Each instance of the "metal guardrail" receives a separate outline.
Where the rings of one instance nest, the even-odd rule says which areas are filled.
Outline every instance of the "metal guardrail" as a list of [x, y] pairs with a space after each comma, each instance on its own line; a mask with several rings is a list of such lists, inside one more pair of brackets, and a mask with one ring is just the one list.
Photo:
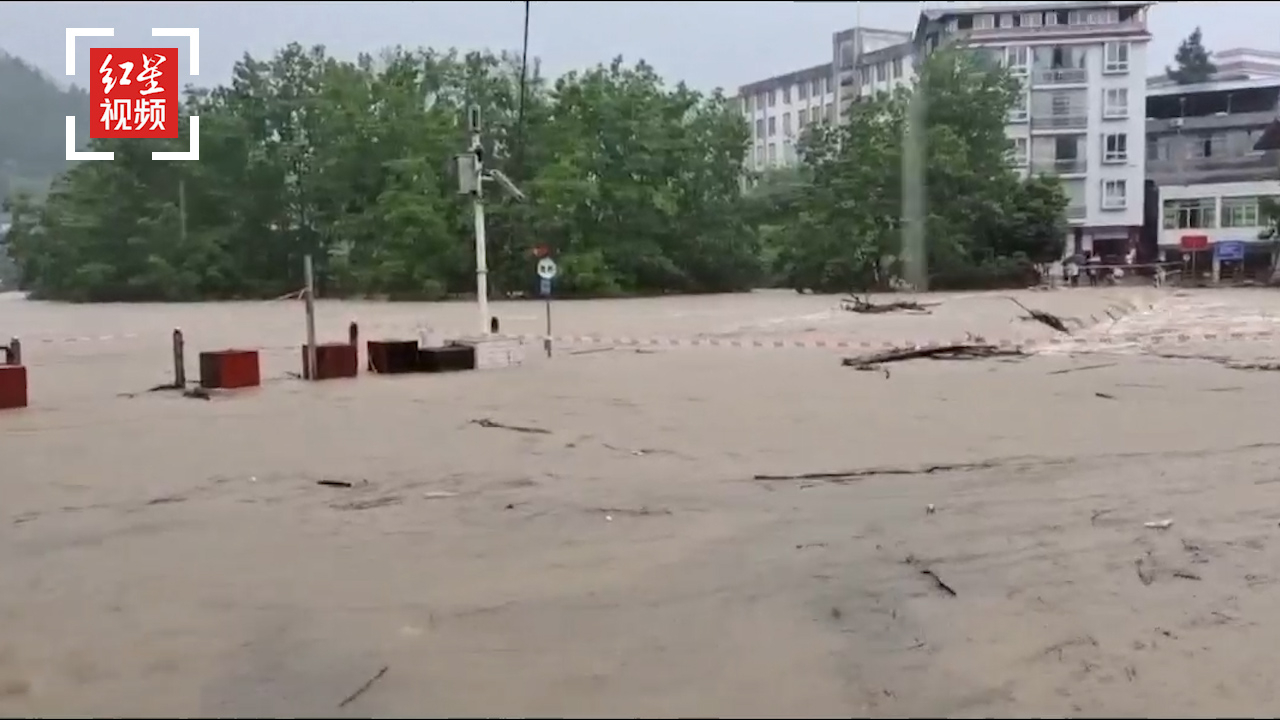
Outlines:
[[1087, 83], [1087, 70], [1082, 68], [1063, 68], [1047, 70], [1036, 70], [1033, 74], [1033, 78], [1036, 84], [1043, 85], [1082, 84]]
[[1088, 118], [1086, 114], [1053, 114], [1037, 116], [1032, 115], [1031, 122], [1034, 129], [1085, 129], [1088, 125]]
[[1087, 170], [1087, 161], [1082, 158], [1075, 158], [1073, 159], [1033, 160], [1032, 165], [1033, 170], [1043, 173], [1066, 174], [1074, 174], [1085, 173]]

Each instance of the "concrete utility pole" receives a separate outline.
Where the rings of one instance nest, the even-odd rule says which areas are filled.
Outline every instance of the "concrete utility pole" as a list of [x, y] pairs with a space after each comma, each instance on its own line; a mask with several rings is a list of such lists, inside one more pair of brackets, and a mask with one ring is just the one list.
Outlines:
[[483, 183], [488, 180], [497, 181], [507, 192], [521, 202], [526, 196], [499, 170], [485, 172], [483, 162], [484, 151], [481, 136], [481, 119], [479, 107], [472, 105], [468, 111], [468, 128], [471, 139], [469, 152], [455, 156], [460, 194], [471, 196], [473, 204], [476, 266], [476, 289], [481, 335], [489, 335], [491, 331], [488, 304], [486, 225], [483, 195]]

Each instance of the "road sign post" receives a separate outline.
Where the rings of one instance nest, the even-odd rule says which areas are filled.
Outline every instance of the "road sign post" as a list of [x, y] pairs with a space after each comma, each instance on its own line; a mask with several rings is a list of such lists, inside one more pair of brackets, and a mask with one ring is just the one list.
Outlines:
[[551, 309], [552, 282], [558, 272], [558, 268], [555, 262], [549, 257], [544, 256], [537, 262], [536, 272], [540, 280], [540, 294], [544, 297], [545, 308], [546, 328], [544, 340], [544, 349], [548, 358], [552, 357], [552, 332]]

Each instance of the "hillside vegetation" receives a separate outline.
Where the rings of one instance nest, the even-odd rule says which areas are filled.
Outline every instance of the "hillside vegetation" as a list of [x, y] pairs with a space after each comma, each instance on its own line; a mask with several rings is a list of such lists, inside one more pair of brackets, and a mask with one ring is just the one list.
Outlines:
[[77, 116], [78, 145], [86, 144], [88, 137], [88, 94], [79, 88], [62, 89], [52, 79], [25, 62], [0, 51], [0, 199], [18, 190], [43, 195], [52, 179], [66, 169], [65, 152], [65, 116], [73, 114]]

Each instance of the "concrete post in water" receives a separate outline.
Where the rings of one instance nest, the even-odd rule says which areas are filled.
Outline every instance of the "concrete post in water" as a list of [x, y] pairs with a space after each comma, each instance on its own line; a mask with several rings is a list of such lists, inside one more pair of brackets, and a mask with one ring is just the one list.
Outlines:
[[172, 336], [172, 346], [174, 369], [174, 387], [180, 389], [185, 389], [187, 384], [185, 372], [185, 346], [183, 332], [178, 328], [174, 328]]
[[304, 377], [311, 380], [318, 380], [314, 299], [315, 288], [312, 255], [306, 254], [304, 259], [305, 305], [306, 327], [306, 365]]
[[20, 338], [12, 337], [7, 349], [7, 364], [12, 365], [22, 365], [22, 350]]
[[359, 331], [358, 324], [354, 319], [349, 323], [348, 330], [348, 341], [355, 356], [356, 370], [358, 374], [359, 358]]

